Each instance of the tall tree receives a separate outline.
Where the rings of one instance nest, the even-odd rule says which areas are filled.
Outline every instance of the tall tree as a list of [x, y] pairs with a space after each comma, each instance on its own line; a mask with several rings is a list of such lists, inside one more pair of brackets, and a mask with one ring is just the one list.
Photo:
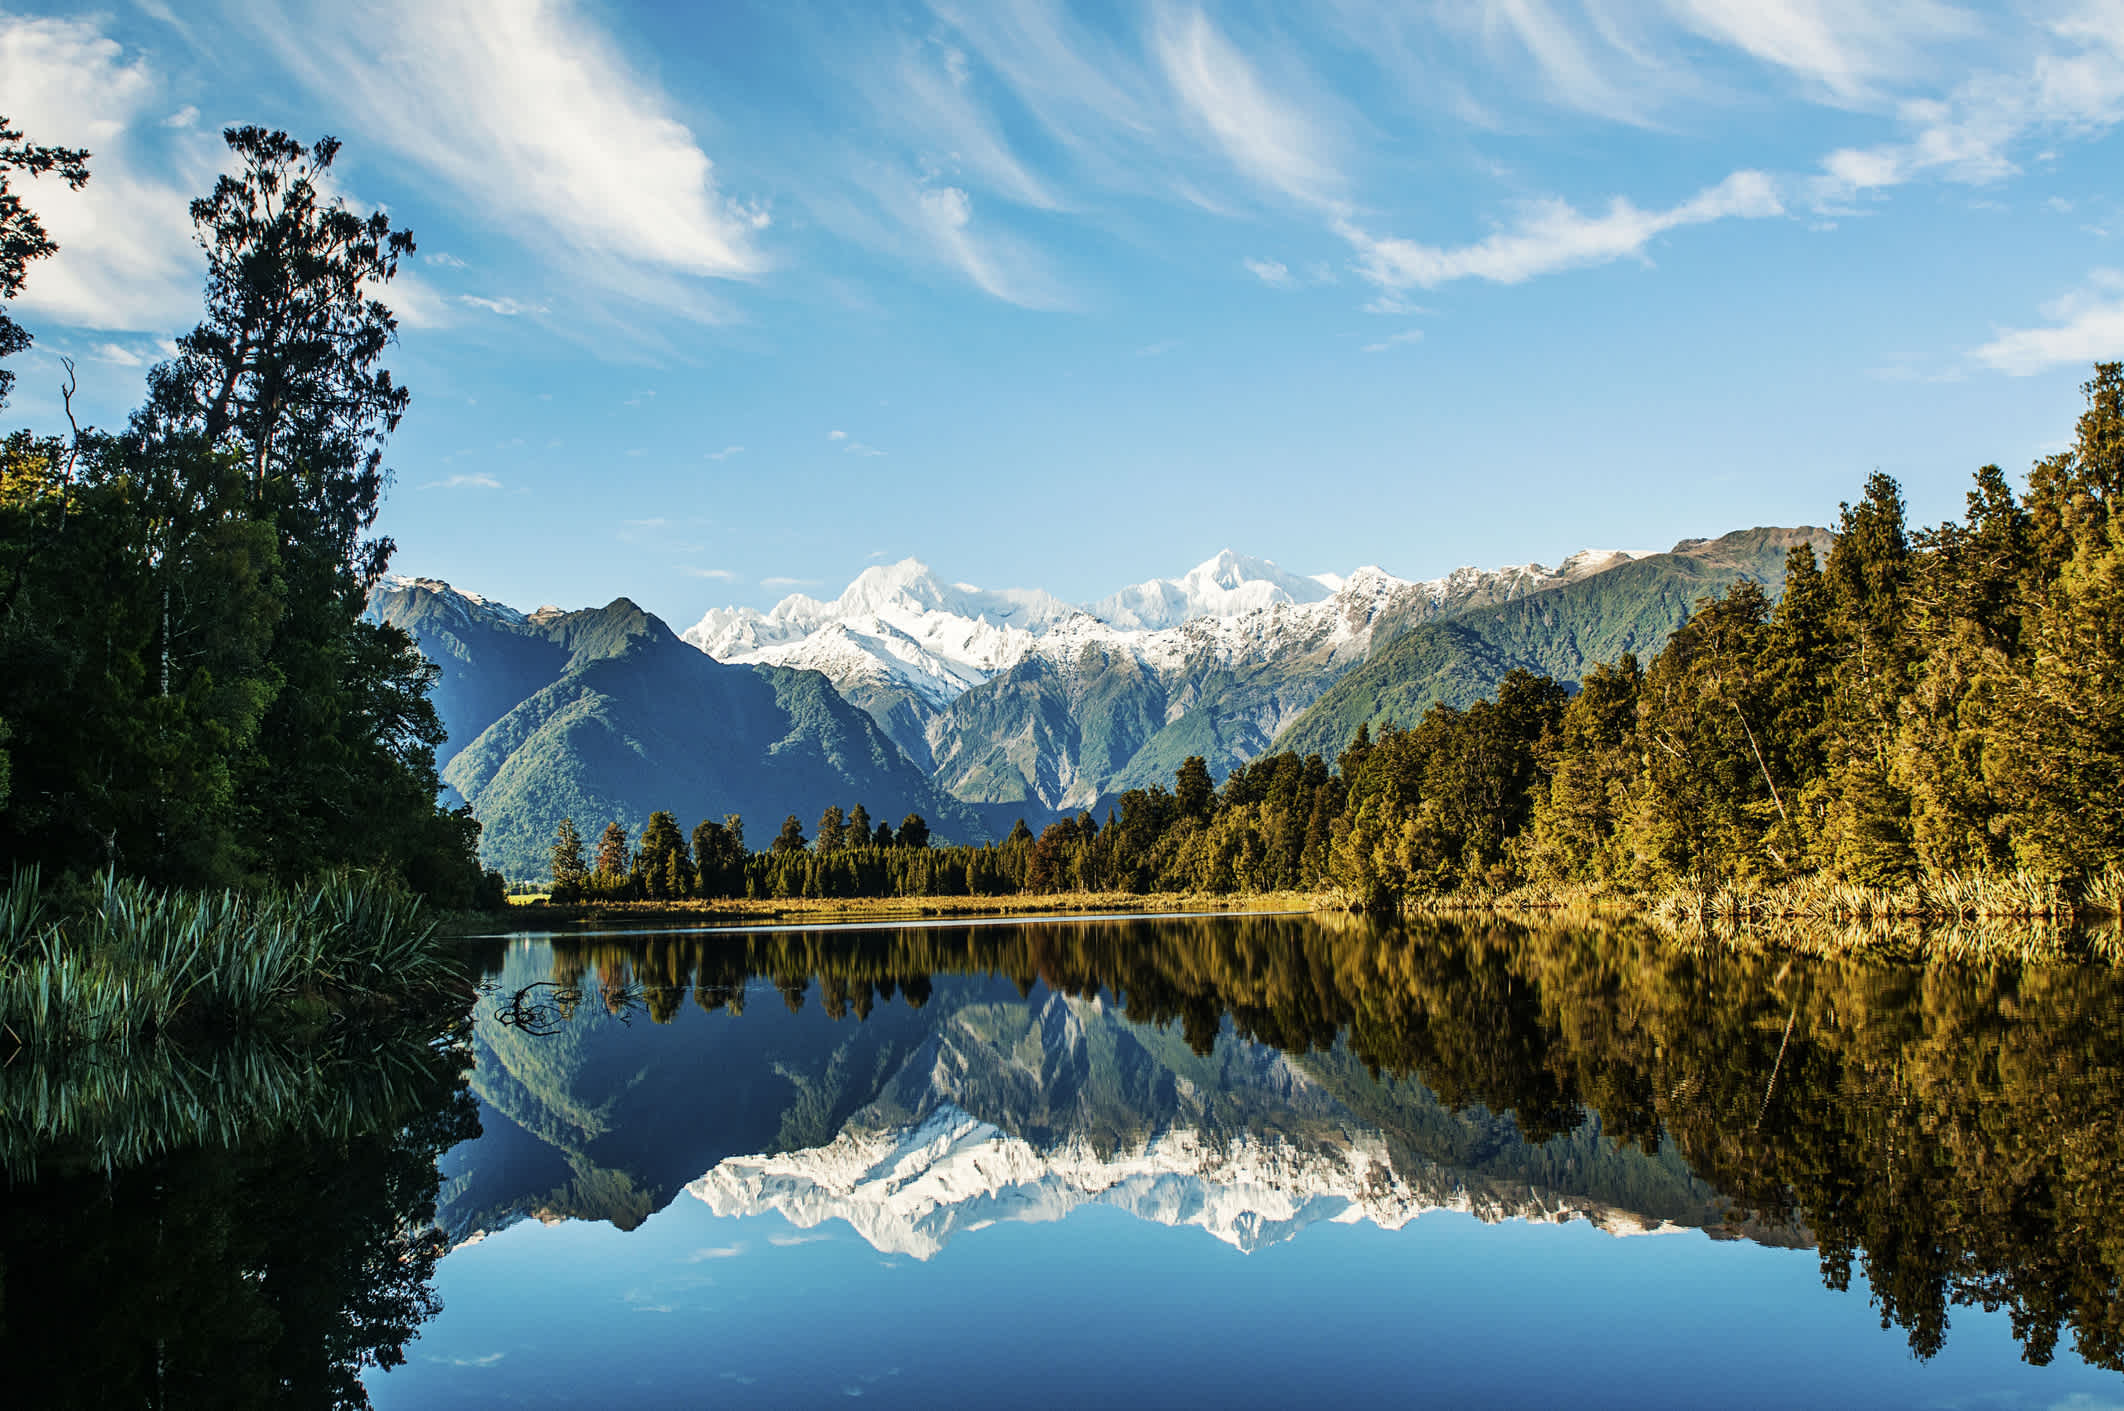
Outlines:
[[610, 882], [627, 876], [630, 871], [629, 843], [626, 830], [619, 821], [615, 820], [607, 824], [600, 837], [594, 874], [602, 882]]
[[590, 872], [584, 853], [584, 840], [570, 818], [564, 817], [558, 825], [551, 855], [551, 866], [554, 891], [572, 896], [580, 891]]
[[[30, 144], [5, 116], [0, 116], [0, 360], [27, 349], [33, 341], [29, 332], [16, 323], [5, 306], [21, 295], [30, 261], [52, 256], [58, 249], [36, 215], [11, 188], [9, 174], [19, 172], [33, 177], [56, 173], [72, 189], [78, 190], [89, 180], [88, 151]], [[0, 369], [0, 406], [4, 406], [16, 377], [12, 370]]]
[[815, 851], [823, 854], [842, 850], [846, 840], [846, 826], [842, 809], [837, 805], [829, 805], [822, 813], [813, 845]]

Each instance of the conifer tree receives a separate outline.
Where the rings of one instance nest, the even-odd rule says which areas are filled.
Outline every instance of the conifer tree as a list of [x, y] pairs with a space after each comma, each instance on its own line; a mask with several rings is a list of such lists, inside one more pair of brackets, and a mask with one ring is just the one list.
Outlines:
[[596, 859], [595, 874], [599, 881], [607, 884], [630, 875], [629, 846], [627, 832], [618, 820], [608, 823], [601, 836]]
[[911, 812], [904, 817], [896, 835], [898, 847], [914, 849], [923, 849], [929, 846], [930, 831], [926, 821], [917, 813]]
[[807, 847], [807, 841], [796, 814], [790, 814], [786, 818], [781, 830], [771, 845], [771, 851], [776, 854], [784, 855], [801, 852]]
[[557, 828], [555, 840], [551, 853], [552, 879], [556, 895], [565, 892], [571, 897], [579, 893], [589, 873], [584, 853], [583, 839], [570, 818], [563, 817]]
[[813, 846], [815, 851], [822, 854], [838, 851], [844, 846], [846, 839], [846, 827], [842, 809], [837, 805], [830, 805], [822, 812]]
[[[56, 173], [72, 190], [78, 190], [89, 180], [88, 151], [38, 146], [25, 142], [24, 133], [12, 127], [5, 116], [0, 116], [0, 360], [29, 348], [33, 337], [12, 319], [5, 306], [21, 295], [30, 261], [56, 254], [58, 247], [35, 214], [10, 187], [10, 172], [19, 172], [33, 177]], [[4, 407], [16, 376], [12, 370], [0, 369], [0, 407]]]

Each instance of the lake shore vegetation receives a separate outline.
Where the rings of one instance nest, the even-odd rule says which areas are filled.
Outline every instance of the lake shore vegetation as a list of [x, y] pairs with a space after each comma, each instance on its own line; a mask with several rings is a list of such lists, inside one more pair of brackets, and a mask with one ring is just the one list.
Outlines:
[[1806, 544], [1792, 550], [1778, 595], [1748, 581], [1706, 600], [1649, 663], [1627, 655], [1572, 685], [1518, 670], [1470, 708], [1433, 707], [1411, 725], [1362, 726], [1331, 767], [1320, 755], [1266, 754], [1214, 782], [1200, 757], [1182, 764], [1172, 787], [1131, 790], [1108, 808], [979, 846], [933, 846], [923, 819], [873, 823], [862, 806], [827, 808], [810, 837], [793, 814], [763, 852], [748, 851], [741, 818], [701, 822], [688, 837], [672, 812], [655, 813], [637, 840], [613, 822], [589, 855], [571, 819], [560, 823], [552, 855], [556, 903], [887, 898], [1305, 894], [1364, 911], [1457, 907], [1535, 909], [1608, 901], [1683, 922], [2114, 918], [2124, 906], [2124, 530], [2111, 505], [2124, 486], [2124, 364], [2098, 364], [2068, 448], [2037, 463], [2017, 495], [1996, 465], [1976, 472], [1964, 521], [1912, 529], [1896, 482], [1876, 473], [1842, 513], [1825, 560]]
[[[305, 145], [283, 133], [242, 126], [225, 131], [230, 168], [190, 210], [207, 269], [203, 318], [148, 375], [146, 399], [121, 431], [73, 422], [74, 367], [62, 358], [68, 434], [10, 433], [0, 443], [0, 853], [14, 869], [0, 944], [0, 1043], [69, 1046], [194, 1027], [242, 1025], [296, 999], [332, 1005], [428, 985], [443, 948], [411, 897], [448, 909], [499, 903], [500, 878], [482, 873], [470, 810], [441, 807], [434, 754], [443, 730], [428, 694], [436, 673], [402, 632], [364, 615], [394, 545], [373, 531], [388, 474], [382, 452], [410, 397], [380, 360], [395, 341], [397, 320], [379, 296], [415, 245], [381, 210], [363, 216], [331, 193], [336, 139]], [[36, 146], [0, 118], [0, 299], [20, 294], [32, 264], [58, 249], [9, 179], [54, 176], [77, 188], [91, 179], [91, 153]], [[0, 356], [29, 347], [29, 333], [0, 316]]]

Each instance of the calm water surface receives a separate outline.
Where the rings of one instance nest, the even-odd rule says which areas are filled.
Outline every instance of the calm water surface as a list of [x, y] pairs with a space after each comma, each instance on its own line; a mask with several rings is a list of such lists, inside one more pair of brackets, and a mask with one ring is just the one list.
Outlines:
[[1287, 917], [897, 930], [515, 938], [497, 947], [468, 1032], [394, 1053], [388, 1044], [291, 1077], [332, 1120], [291, 1122], [243, 1076], [202, 1102], [238, 1113], [102, 1171], [116, 1097], [30, 1171], [16, 1086], [2, 1353], [97, 1345], [104, 1364], [53, 1404], [275, 1404], [434, 1406], [945, 1404], [1281, 1406], [1355, 1400], [1444, 1405], [2124, 1407], [2124, 979], [2104, 967], [1909, 966], [1681, 951], [1629, 926], [1562, 932], [1436, 923], [1405, 930]]

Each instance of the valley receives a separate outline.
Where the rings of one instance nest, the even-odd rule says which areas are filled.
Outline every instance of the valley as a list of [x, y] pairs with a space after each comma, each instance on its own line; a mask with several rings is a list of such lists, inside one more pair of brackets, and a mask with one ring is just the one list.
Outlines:
[[1595, 662], [1655, 652], [1701, 599], [1745, 580], [1777, 591], [1787, 550], [1802, 542], [1826, 549], [1824, 529], [1753, 529], [1660, 552], [1585, 550], [1563, 559], [1405, 581], [1375, 567], [1307, 577], [1228, 550], [1175, 578], [1147, 580], [1080, 607], [1039, 589], [988, 590], [944, 580], [917, 559], [868, 568], [832, 601], [794, 594], [769, 609], [712, 609], [680, 634], [624, 597], [600, 609], [520, 611], [434, 579], [391, 577], [372, 595], [371, 615], [405, 629], [441, 673], [433, 696], [450, 737], [438, 755], [445, 782], [484, 824], [483, 858], [513, 877], [544, 876], [554, 826], [564, 815], [591, 829], [615, 818], [632, 833], [659, 807], [691, 819], [742, 815], [758, 847], [784, 814], [859, 802], [880, 819], [921, 813], [941, 840], [978, 842], [1087, 811], [1099, 817], [1127, 791], [1169, 784], [1183, 760], [1200, 755], [1216, 778], [1274, 749], [1336, 757], [1362, 723], [1412, 725], [1431, 704], [1469, 705], [1519, 668], [1574, 682]]

